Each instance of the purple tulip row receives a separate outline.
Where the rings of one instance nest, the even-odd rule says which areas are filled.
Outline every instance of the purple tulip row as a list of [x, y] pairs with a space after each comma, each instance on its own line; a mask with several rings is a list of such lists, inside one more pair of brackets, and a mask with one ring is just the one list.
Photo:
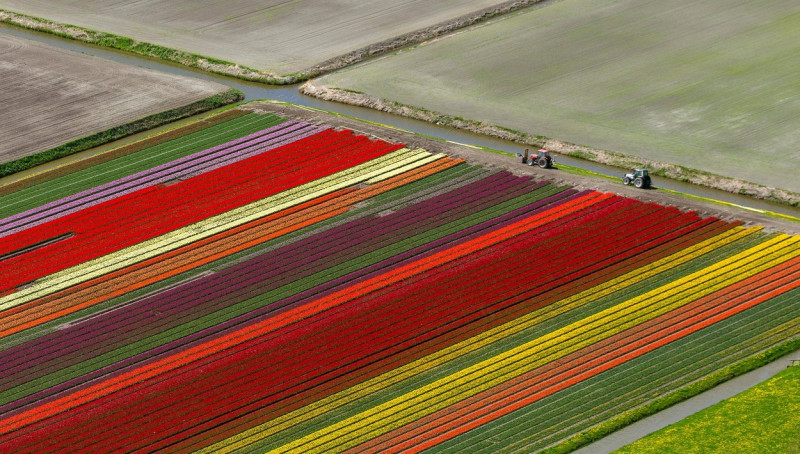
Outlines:
[[327, 128], [297, 122], [286, 122], [235, 140], [184, 157], [90, 189], [83, 191], [0, 220], [0, 238], [35, 226], [147, 187], [207, 172], [276, 148], [317, 133]]
[[[422, 213], [414, 206], [385, 217], [360, 220], [361, 227], [350, 225], [310, 238], [264, 256], [260, 256], [186, 285], [173, 288], [125, 307], [127, 311], [114, 311], [82, 324], [78, 324], [25, 345], [2, 352], [2, 360], [7, 362], [3, 372], [2, 389], [8, 389], [42, 375], [93, 357], [223, 308], [331, 266], [343, 260], [334, 255], [317, 257], [316, 265], [309, 267], [307, 255], [310, 251], [323, 250], [338, 252], [343, 248], [331, 249], [346, 242], [364, 252], [364, 242], [370, 238], [369, 232], [395, 231], [394, 226], [405, 223], [416, 215], [416, 221], [424, 225]], [[70, 380], [45, 392], [49, 395], [124, 366], [136, 363], [161, 352], [169, 351], [189, 341], [197, 342], [222, 331], [239, 327], [249, 319], [268, 317], [285, 304], [295, 307], [308, 298], [316, 298], [323, 290], [327, 293], [355, 278], [382, 273], [399, 266], [402, 260], [413, 260], [431, 246], [446, 247], [465, 234], [480, 235], [497, 220], [507, 223], [536, 207], [545, 206], [559, 197], [554, 197], [485, 223], [426, 245], [274, 303], [170, 344], [93, 372], [82, 378]], [[495, 191], [521, 179], [508, 175], [493, 175], [481, 184], [473, 184], [469, 190], [462, 187], [436, 198], [426, 201], [428, 222], [438, 219], [438, 225], [454, 218], [452, 211], [463, 197], [471, 199], [482, 191], [488, 200], [499, 194], [511, 195], [513, 191]], [[18, 376], [21, 365], [33, 356], [40, 365], [32, 375]], [[45, 397], [40, 392], [12, 404], [15, 408]], [[292, 266], [281, 266], [292, 257], [299, 257]], [[443, 210], [446, 201], [451, 205], [450, 210]], [[565, 197], [576, 191], [567, 191], [560, 196]], [[296, 273], [306, 264], [301, 277]], [[12, 410], [4, 406], [0, 411]]]

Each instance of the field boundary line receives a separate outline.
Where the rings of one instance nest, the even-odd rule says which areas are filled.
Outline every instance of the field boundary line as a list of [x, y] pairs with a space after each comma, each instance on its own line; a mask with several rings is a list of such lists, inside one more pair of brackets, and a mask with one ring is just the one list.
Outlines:
[[[791, 258], [772, 249], [800, 243], [800, 236], [794, 239], [786, 235], [779, 236], [711, 266], [569, 325], [515, 348], [401, 396], [282, 446], [278, 451], [291, 451], [315, 449], [324, 449], [331, 442], [343, 443], [349, 447], [367, 435], [354, 435], [355, 439], [343, 442], [342, 437], [347, 433], [359, 433], [363, 430], [375, 431], [380, 423], [380, 431], [385, 431], [402, 424], [409, 418], [415, 418], [419, 411], [426, 414], [442, 408], [442, 402], [432, 403], [430, 393], [444, 398], [444, 403], [454, 399], [460, 400], [464, 394], [474, 394], [483, 390], [492, 383], [504, 381], [541, 362], [550, 362], [582, 346], [590, 345], [600, 339], [614, 334], [628, 325], [640, 323], [641, 311], [646, 311], [645, 319], [656, 317], [667, 310], [690, 302], [680, 299], [680, 293], [663, 300], [665, 293], [683, 292], [686, 283], [698, 280], [711, 280], [733, 273], [727, 279], [738, 281], [748, 277], [752, 270], [743, 271], [738, 262], [756, 253], [766, 258], [777, 255], [777, 260]], [[613, 332], [605, 331], [594, 335], [590, 334], [596, 327], [605, 325], [607, 318], [617, 321], [618, 325]], [[468, 382], [468, 377], [473, 375], [494, 377], [478, 385]], [[558, 350], [543, 358], [529, 359], [537, 356], [534, 352], [541, 351], [558, 346]], [[693, 293], [692, 298], [696, 299], [713, 290], [706, 286], [702, 291]], [[571, 339], [569, 348], [564, 351], [562, 339], [565, 335]], [[654, 297], [658, 306], [652, 311], [654, 304], [648, 305]], [[795, 248], [794, 255], [800, 254], [800, 250]], [[504, 369], [511, 367], [509, 371], [501, 373]], [[470, 388], [458, 391], [466, 385]], [[413, 410], [413, 415], [406, 414]]]
[[[208, 453], [219, 451], [228, 452], [235, 448], [225, 449], [229, 445], [249, 444], [281, 431], [303, 421], [370, 394], [378, 389], [397, 383], [417, 374], [422, 370], [442, 364], [542, 322], [556, 315], [550, 311], [555, 305], [562, 304], [558, 314], [574, 309], [574, 305], [587, 304], [596, 295], [600, 298], [595, 289], [606, 285], [602, 284], [591, 288], [579, 294], [552, 304], [437, 352], [414, 361], [406, 365], [339, 392], [248, 430], [226, 440], [221, 441], [199, 452]], [[760, 228], [735, 227], [730, 230], [666, 257], [653, 263], [666, 267], [677, 261], [683, 263], [691, 259], [696, 251], [707, 252], [720, 245], [735, 241], [760, 230]], [[618, 279], [631, 285], [636, 284], [638, 277], [634, 271], [623, 275]], [[642, 280], [650, 276], [642, 276]]]
[[[357, 184], [381, 174], [385, 169], [404, 165], [398, 163], [405, 154], [412, 154], [420, 159], [431, 155], [427, 151], [415, 152], [404, 148], [359, 165], [287, 190], [250, 204], [223, 213], [112, 253], [52, 274], [38, 280], [31, 286], [0, 298], [0, 310], [4, 310], [101, 275], [133, 264], [170, 250], [282, 210], [334, 191]], [[386, 166], [385, 161], [395, 161], [393, 164]]]
[[487, 7], [428, 26], [379, 41], [330, 58], [294, 72], [282, 75], [266, 70], [260, 70], [221, 59], [135, 39], [105, 31], [67, 24], [9, 10], [0, 9], [0, 21], [13, 26], [55, 35], [64, 38], [128, 52], [135, 54], [238, 79], [276, 85], [285, 85], [298, 83], [343, 68], [352, 66], [367, 59], [397, 51], [402, 48], [417, 44], [520, 11], [541, 3], [546, 0], [507, 0], [496, 5]]

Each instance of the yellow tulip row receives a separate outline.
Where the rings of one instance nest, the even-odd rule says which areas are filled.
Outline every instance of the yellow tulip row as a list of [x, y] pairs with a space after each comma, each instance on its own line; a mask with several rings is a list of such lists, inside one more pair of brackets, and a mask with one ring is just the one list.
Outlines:
[[409, 150], [404, 148], [361, 164], [224, 213], [121, 250], [52, 274], [37, 281], [32, 286], [0, 298], [0, 310], [5, 310], [61, 290], [88, 280], [123, 268], [158, 255], [304, 202], [341, 189], [369, 181], [376, 182], [389, 177], [395, 170], [402, 169], [410, 170], [440, 158], [444, 155], [434, 155], [421, 149]]
[[600, 284], [596, 286], [547, 306], [541, 310], [547, 318], [553, 317], [602, 298], [631, 286], [673, 268], [697, 258], [703, 255], [761, 230], [761, 227], [746, 228], [738, 227], [730, 230], [640, 268], [636, 269], [616, 278]]
[[732, 284], [800, 254], [800, 237], [779, 235], [774, 238], [697, 272], [569, 325], [489, 359], [403, 395], [280, 447], [281, 452], [314, 452], [332, 449], [346, 449], [423, 417], [587, 346], [688, 303], [723, 287]]
[[748, 228], [736, 227], [638, 269], [532, 312], [514, 320], [403, 366], [394, 370], [327, 397], [263, 424], [221, 441], [200, 451], [204, 453], [219, 452], [231, 452], [268, 437], [382, 389], [403, 381], [426, 370], [440, 365], [531, 327], [555, 316], [569, 311], [632, 285], [759, 231], [760, 227]]
[[[669, 311], [688, 302], [687, 298], [696, 299], [787, 260], [793, 256], [791, 250], [784, 253], [783, 248], [790, 248], [800, 240], [786, 235], [780, 235], [729, 258], [632, 299], [627, 302], [600, 312], [582, 320], [582, 323], [590, 324], [602, 330], [605, 323], [616, 318], [620, 320], [631, 314], [649, 312], [648, 319]], [[623, 329], [638, 324], [629, 322]], [[654, 300], [659, 306], [650, 305]]]
[[421, 166], [445, 157], [445, 155], [440, 153], [435, 154], [429, 154], [428, 157], [410, 162], [404, 165], [400, 166], [393, 170], [391, 170], [364, 181], [367, 184], [374, 184], [379, 182], [407, 172]]

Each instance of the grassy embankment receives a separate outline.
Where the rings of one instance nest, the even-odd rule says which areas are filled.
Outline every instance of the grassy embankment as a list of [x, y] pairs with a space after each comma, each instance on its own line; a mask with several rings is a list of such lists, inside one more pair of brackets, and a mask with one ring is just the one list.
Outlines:
[[736, 453], [767, 452], [795, 453], [800, 452], [800, 441], [797, 436], [800, 429], [800, 380], [800, 367], [789, 367], [769, 380], [641, 439], [617, 451], [621, 454], [635, 453], [692, 452], [713, 452]]
[[42, 164], [111, 142], [127, 136], [151, 129], [165, 124], [243, 100], [243, 94], [238, 90], [229, 88], [229, 90], [187, 105], [155, 114], [81, 138], [47, 150], [12, 161], [0, 164], [0, 178], [29, 169]]
[[[570, 438], [546, 450], [546, 454], [567, 453], [598, 440], [624, 427], [710, 389], [719, 384], [765, 365], [800, 349], [800, 338], [794, 338], [781, 343], [759, 354], [728, 366], [691, 384], [656, 399], [647, 404], [630, 411], [623, 413], [618, 416]], [[692, 452], [692, 450], [678, 450], [675, 452]]]
[[256, 69], [220, 59], [183, 51], [151, 43], [139, 41], [129, 37], [94, 30], [69, 24], [60, 23], [37, 17], [0, 9], [0, 22], [28, 29], [51, 34], [96, 45], [120, 50], [151, 58], [155, 58], [222, 75], [249, 81], [259, 82], [276, 85], [288, 85], [298, 83], [365, 60], [423, 42], [487, 20], [521, 10], [544, 1], [542, 0], [512, 0], [459, 17], [454, 18], [450, 21], [407, 33], [365, 46], [317, 64], [312, 67], [293, 73], [281, 75]]
[[151, 43], [138, 41], [131, 38], [115, 34], [93, 30], [73, 25], [60, 23], [37, 17], [0, 9], [0, 22], [27, 29], [58, 36], [64, 38], [128, 52], [146, 57], [159, 59], [214, 73], [246, 80], [263, 82], [273, 84], [281, 84], [294, 83], [283, 78], [223, 60], [170, 48]]
[[353, 105], [372, 108], [377, 110], [497, 138], [532, 147], [546, 147], [552, 151], [571, 157], [625, 169], [638, 168], [649, 168], [653, 175], [674, 180], [712, 188], [795, 207], [800, 206], [800, 194], [778, 188], [770, 187], [689, 167], [661, 162], [624, 154], [561, 141], [546, 136], [530, 134], [510, 128], [469, 119], [395, 101], [382, 99], [375, 96], [348, 89], [315, 86], [309, 82], [301, 87], [302, 93], [322, 99]]
[[[551, 2], [544, 8], [531, 9], [444, 39], [432, 41], [392, 56], [319, 78], [315, 95], [326, 98], [325, 87], [338, 88], [337, 99], [366, 93], [372, 96], [352, 100], [358, 104], [439, 123], [545, 146], [562, 153], [626, 168], [642, 165], [666, 177], [798, 206], [800, 189], [787, 162], [796, 156], [796, 94], [797, 40], [790, 39], [800, 23], [800, 6], [787, 0], [730, 3], [719, 0], [669, 3], [653, 1], [576, 0], [568, 2]], [[531, 136], [514, 133], [522, 130]]]

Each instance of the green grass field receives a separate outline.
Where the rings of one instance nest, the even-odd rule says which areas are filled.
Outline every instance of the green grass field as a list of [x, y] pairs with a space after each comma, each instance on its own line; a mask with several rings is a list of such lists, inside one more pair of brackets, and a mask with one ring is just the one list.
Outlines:
[[800, 389], [800, 367], [791, 367], [764, 382], [740, 394], [697, 413], [679, 422], [641, 439], [617, 451], [618, 454], [638, 453], [684, 453], [689, 452], [720, 453], [796, 453], [800, 452]]
[[800, 4], [787, 0], [757, 2], [712, 0], [665, 2], [654, 1], [569, 0], [556, 2], [450, 36], [389, 57], [322, 77], [315, 84], [358, 91], [401, 103], [583, 145], [689, 167], [793, 191], [800, 191], [800, 180], [794, 177], [800, 157], [800, 80], [795, 73], [800, 64]]

